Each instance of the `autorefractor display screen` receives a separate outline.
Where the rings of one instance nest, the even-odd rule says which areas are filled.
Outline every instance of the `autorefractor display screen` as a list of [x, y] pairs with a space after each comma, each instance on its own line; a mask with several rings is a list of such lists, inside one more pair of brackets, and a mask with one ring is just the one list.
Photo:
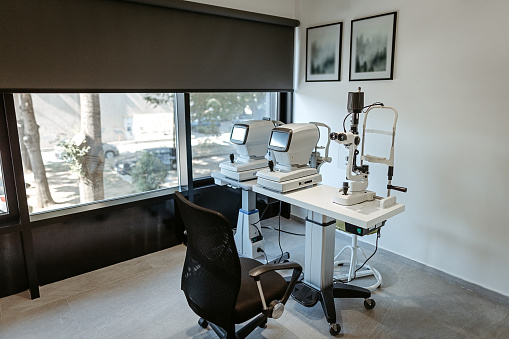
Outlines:
[[290, 133], [286, 132], [272, 130], [271, 138], [269, 142], [269, 146], [276, 148], [282, 149], [286, 149], [288, 142]]
[[231, 132], [230, 141], [239, 144], [244, 144], [246, 139], [246, 136], [247, 128], [243, 126], [238, 126], [234, 125]]

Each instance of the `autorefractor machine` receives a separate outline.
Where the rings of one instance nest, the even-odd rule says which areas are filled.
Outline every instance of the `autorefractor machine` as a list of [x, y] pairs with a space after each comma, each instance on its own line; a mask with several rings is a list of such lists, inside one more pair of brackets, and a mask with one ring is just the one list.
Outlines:
[[[261, 170], [257, 172], [257, 184], [263, 187], [277, 192], [282, 193], [318, 184], [322, 179], [319, 169], [321, 165], [326, 162], [331, 162], [331, 158], [328, 155], [330, 141], [329, 136], [331, 133], [330, 127], [322, 123], [312, 122], [310, 123], [293, 123], [277, 127], [272, 130], [268, 145], [269, 150], [273, 152], [275, 163], [269, 160], [269, 168]], [[319, 126], [327, 128], [328, 132], [326, 146], [318, 146], [318, 142], [320, 138], [320, 133]], [[321, 156], [319, 149], [324, 149], [324, 156]]]
[[220, 162], [221, 173], [227, 177], [239, 181], [244, 181], [256, 178], [256, 172], [268, 166], [266, 157], [268, 152], [268, 141], [272, 130], [278, 122], [267, 120], [252, 120], [234, 124], [231, 131], [230, 140], [235, 146], [237, 154], [237, 160], [234, 154], [230, 154], [230, 161]]
[[271, 153], [268, 149], [268, 144], [272, 129], [277, 125], [282, 124], [281, 122], [268, 119], [262, 120], [252, 120], [234, 124], [231, 131], [230, 140], [235, 146], [237, 154], [230, 154], [230, 160], [220, 163], [220, 174], [224, 176], [222, 179], [215, 176], [216, 183], [219, 182], [227, 183], [234, 188], [240, 188], [242, 191], [242, 204], [238, 214], [237, 228], [234, 238], [239, 255], [250, 258], [255, 258], [263, 255], [265, 245], [263, 236], [260, 227], [255, 227], [260, 218], [258, 209], [256, 209], [256, 193], [252, 191], [252, 187], [255, 183], [256, 174], [259, 170], [268, 167], [268, 160], [272, 159]]
[[[364, 107], [364, 94], [359, 86], [359, 92], [349, 92], [347, 108], [349, 114], [345, 117], [345, 121], [351, 114], [351, 130], [347, 132], [343, 122], [343, 132], [331, 132], [330, 139], [345, 146], [349, 152], [347, 159], [346, 176], [347, 181], [343, 182], [343, 186], [333, 198], [333, 202], [340, 205], [349, 206], [358, 204], [376, 199], [380, 201], [380, 208], [388, 208], [396, 203], [396, 197], [391, 195], [391, 190], [406, 192], [406, 188], [392, 185], [394, 162], [394, 142], [398, 112], [394, 108], [386, 106], [378, 102]], [[334, 259], [335, 266], [349, 265], [349, 273], [335, 277], [340, 280], [349, 282], [356, 277], [372, 275], [376, 278], [377, 282], [373, 285], [367, 288], [372, 291], [382, 284], [381, 274], [366, 261], [366, 268], [359, 271], [358, 251], [361, 251], [366, 256], [362, 250], [357, 244], [357, 237], [376, 232], [384, 225], [384, 221], [371, 230], [357, 234], [358, 228], [345, 222], [345, 230], [352, 233], [352, 244], [345, 247], [337, 253]], [[368, 184], [369, 166], [363, 162], [384, 164], [388, 166], [387, 198], [377, 197], [374, 192], [367, 190]], [[366, 134], [378, 134], [392, 137], [389, 158], [364, 154]], [[369, 114], [374, 109], [386, 109], [394, 111], [394, 119], [392, 125], [392, 130], [388, 131], [366, 128]], [[350, 261], [335, 261], [348, 248], [351, 252]], [[359, 113], [365, 113], [362, 131], [362, 140], [358, 133]], [[360, 144], [361, 149], [360, 156], [360, 164], [357, 164], [358, 148]]]

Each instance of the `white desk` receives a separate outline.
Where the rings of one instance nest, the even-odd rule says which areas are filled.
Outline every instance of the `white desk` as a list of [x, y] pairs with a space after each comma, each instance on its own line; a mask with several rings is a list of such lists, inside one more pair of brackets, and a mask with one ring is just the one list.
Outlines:
[[[252, 191], [307, 209], [305, 249], [304, 278], [304, 283], [318, 293], [318, 299], [321, 303], [326, 317], [331, 327], [331, 332], [337, 328], [334, 298], [361, 298], [368, 299], [372, 293], [366, 289], [340, 283], [333, 283], [334, 248], [335, 242], [335, 219], [341, 220], [359, 227], [369, 229], [381, 222], [404, 211], [405, 206], [401, 204], [396, 204], [388, 208], [381, 209], [377, 200], [350, 206], [343, 206], [333, 203], [333, 197], [339, 189], [324, 185], [316, 186], [286, 193], [280, 193], [265, 189], [259, 186], [253, 186]], [[305, 295], [298, 296], [300, 292], [296, 291], [293, 296], [299, 299]], [[309, 291], [309, 288], [302, 288], [303, 293]], [[303, 299], [301, 303], [306, 304]]]
[[327, 216], [332, 218], [350, 223], [363, 228], [369, 228], [387, 219], [403, 212], [406, 207], [401, 204], [397, 204], [385, 209], [378, 208], [379, 204], [377, 200], [366, 202], [351, 206], [343, 206], [333, 203], [332, 198], [340, 189], [325, 185], [319, 185], [299, 190], [286, 193], [278, 193], [255, 185], [252, 189], [254, 192], [262, 194]]

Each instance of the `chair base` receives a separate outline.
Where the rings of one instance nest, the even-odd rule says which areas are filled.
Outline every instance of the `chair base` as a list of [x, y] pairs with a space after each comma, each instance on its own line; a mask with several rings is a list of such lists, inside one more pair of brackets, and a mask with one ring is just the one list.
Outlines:
[[340, 283], [336, 283], [322, 290], [318, 290], [313, 287], [308, 285], [304, 282], [299, 282], [296, 285], [292, 294], [293, 299], [306, 307], [313, 307], [318, 301], [320, 302], [325, 316], [330, 328], [330, 334], [335, 336], [340, 333], [341, 327], [336, 322], [336, 313], [334, 299], [339, 298], [360, 298], [364, 299], [364, 306], [369, 309], [374, 308], [374, 300], [370, 299], [371, 295], [371, 291], [361, 287]]
[[261, 314], [256, 317], [252, 319], [249, 323], [235, 332], [234, 328], [229, 332], [223, 328], [213, 323], [209, 322], [202, 318], [200, 318], [199, 322], [200, 326], [204, 327], [203, 324], [208, 324], [221, 339], [241, 339], [245, 338], [253, 331], [258, 327], [264, 328], [267, 322], [267, 316]]

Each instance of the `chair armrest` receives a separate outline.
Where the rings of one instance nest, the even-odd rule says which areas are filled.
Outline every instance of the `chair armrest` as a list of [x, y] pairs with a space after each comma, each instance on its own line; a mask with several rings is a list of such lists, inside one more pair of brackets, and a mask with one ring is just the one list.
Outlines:
[[270, 264], [262, 265], [252, 269], [249, 271], [249, 275], [254, 278], [257, 282], [259, 286], [259, 290], [261, 299], [265, 309], [266, 309], [264, 297], [261, 288], [260, 279], [260, 275], [270, 271], [290, 269], [293, 269], [292, 277], [284, 294], [280, 301], [281, 303], [285, 304], [289, 298], [303, 270], [301, 265], [297, 263], [293, 262], [286, 262], [288, 263]]
[[260, 275], [270, 271], [280, 270], [291, 269], [300, 269], [302, 272], [302, 268], [300, 264], [293, 262], [287, 262], [285, 263], [271, 264], [267, 264], [259, 266], [250, 270], [249, 275], [257, 280], [256, 278], [260, 276]]

